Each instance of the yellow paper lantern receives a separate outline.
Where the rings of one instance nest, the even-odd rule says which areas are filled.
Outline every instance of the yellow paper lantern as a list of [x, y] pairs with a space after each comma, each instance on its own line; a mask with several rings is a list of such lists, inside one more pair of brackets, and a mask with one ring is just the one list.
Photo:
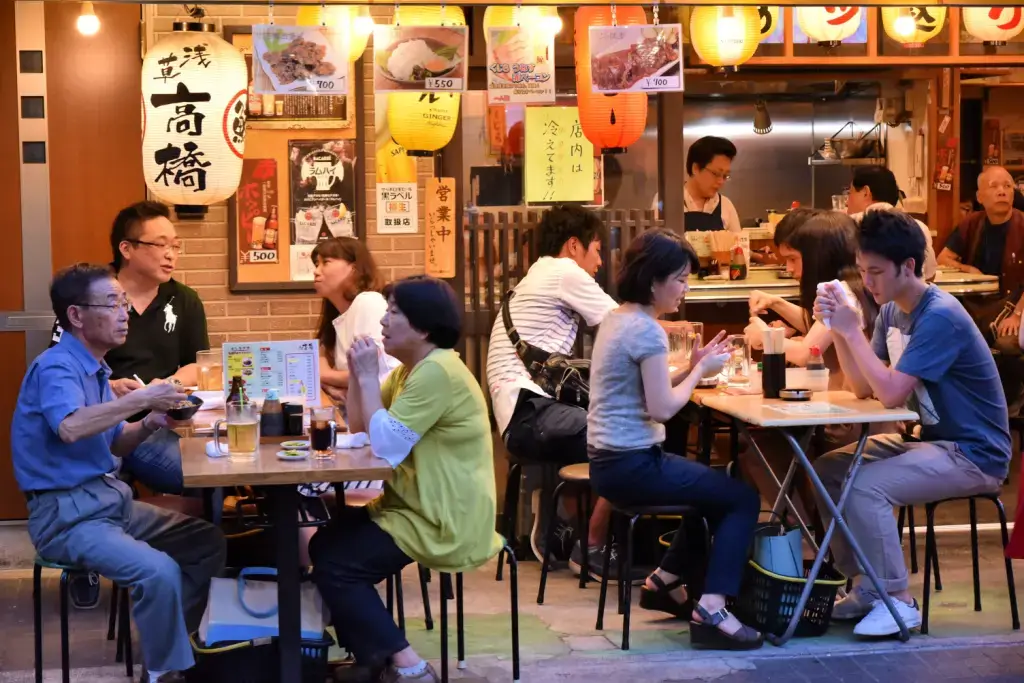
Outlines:
[[[456, 129], [461, 102], [461, 93], [436, 93], [396, 92], [388, 94], [387, 115], [390, 132], [395, 142], [406, 149], [409, 156], [431, 156], [450, 142]], [[393, 24], [416, 26], [462, 26], [466, 24], [462, 8], [457, 6], [410, 6], [397, 8]]]
[[753, 6], [701, 6], [693, 9], [690, 20], [690, 40], [694, 49], [704, 62], [716, 67], [736, 66], [750, 59], [755, 52], [759, 43], [761, 22], [757, 7]]
[[939, 34], [946, 18], [946, 8], [938, 6], [918, 6], [916, 7], [883, 7], [881, 11], [883, 27], [886, 34], [893, 40], [908, 48], [920, 48], [926, 42]]
[[301, 26], [317, 26], [322, 25], [342, 31], [347, 33], [349, 49], [348, 61], [353, 62], [362, 57], [374, 28], [374, 21], [370, 14], [368, 7], [352, 5], [306, 5], [299, 8], [296, 23]]
[[563, 27], [562, 21], [559, 16], [557, 7], [551, 6], [491, 6], [486, 8], [483, 20], [483, 25], [485, 41], [489, 44], [489, 29], [502, 27], [519, 26], [535, 29], [543, 36], [539, 42], [547, 42], [548, 37], [560, 33]]
[[805, 35], [822, 46], [834, 47], [855, 34], [859, 28], [863, 18], [863, 8], [851, 6], [818, 6], [816, 7], [801, 7], [795, 8], [796, 20], [798, 25]]
[[162, 39], [146, 53], [142, 66], [143, 170], [147, 186], [152, 194], [163, 202], [180, 206], [210, 205], [227, 199], [236, 191], [241, 177], [244, 149], [248, 78], [246, 64], [241, 53], [217, 34], [213, 24], [175, 22], [173, 33]]
[[1020, 34], [1024, 26], [1024, 8], [1016, 6], [1014, 7], [979, 7], [965, 8], [961, 9], [964, 26], [967, 32], [974, 37], [980, 39], [986, 46], [1001, 46]]
[[[585, 137], [605, 154], [620, 153], [640, 138], [646, 126], [648, 106], [646, 92], [623, 92], [612, 94], [593, 93], [590, 41], [590, 26], [613, 26], [611, 10], [608, 6], [585, 6], [577, 9], [574, 22], [574, 52], [578, 106], [581, 127]], [[641, 6], [618, 6], [616, 13], [616, 25], [646, 24], [646, 14]]]
[[406, 154], [406, 150], [396, 143], [392, 138], [376, 151], [376, 183], [405, 183], [416, 182], [417, 176], [416, 161]]

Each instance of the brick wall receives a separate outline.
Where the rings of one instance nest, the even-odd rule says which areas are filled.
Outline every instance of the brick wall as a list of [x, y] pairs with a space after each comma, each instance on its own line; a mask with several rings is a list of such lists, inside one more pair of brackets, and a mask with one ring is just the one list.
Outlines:
[[[231, 294], [228, 289], [228, 227], [226, 203], [211, 206], [203, 222], [181, 221], [175, 223], [183, 248], [175, 277], [197, 290], [205, 305], [212, 347], [219, 347], [224, 341], [252, 341], [308, 338], [313, 334], [320, 309], [320, 298], [305, 294]], [[385, 277], [395, 279], [424, 272], [424, 241], [421, 224], [419, 235], [378, 235], [376, 231], [375, 168], [375, 102], [372, 78], [372, 40], [363, 61], [364, 111], [356, 112], [356, 124], [364, 128], [365, 204], [358, 207], [366, 216], [366, 241]], [[205, 5], [207, 20], [218, 27], [269, 23], [268, 5]], [[184, 19], [181, 5], [143, 5], [145, 48], [153, 44], [171, 31], [173, 21]], [[297, 6], [275, 5], [274, 23], [292, 24], [298, 11]], [[421, 207], [425, 181], [432, 169], [431, 160], [418, 160]], [[393, 10], [391, 6], [370, 8], [377, 23], [388, 23]]]

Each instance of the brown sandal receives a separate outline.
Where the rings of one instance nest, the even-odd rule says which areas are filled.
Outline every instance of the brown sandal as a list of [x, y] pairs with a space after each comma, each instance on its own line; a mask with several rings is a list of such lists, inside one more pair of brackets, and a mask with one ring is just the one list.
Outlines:
[[699, 604], [695, 604], [694, 610], [699, 616], [701, 621], [690, 620], [690, 644], [696, 648], [720, 650], [731, 650], [738, 651], [759, 649], [763, 644], [763, 635], [750, 627], [743, 625], [736, 633], [729, 635], [717, 627], [726, 620], [730, 614], [724, 607], [712, 614]]

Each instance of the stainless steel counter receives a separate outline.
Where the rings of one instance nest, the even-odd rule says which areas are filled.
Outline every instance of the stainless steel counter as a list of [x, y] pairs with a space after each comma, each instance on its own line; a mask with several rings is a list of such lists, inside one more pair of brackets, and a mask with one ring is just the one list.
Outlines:
[[[691, 274], [689, 281], [690, 290], [686, 297], [686, 304], [746, 302], [752, 290], [764, 290], [790, 300], [797, 300], [799, 296], [798, 285], [795, 280], [777, 277], [783, 272], [780, 268], [756, 267], [749, 270], [747, 279], [736, 281], [717, 279], [699, 279]], [[996, 276], [969, 274], [956, 271], [941, 270], [937, 273], [935, 282], [941, 289], [957, 296], [972, 294], [998, 294], [998, 280]]]

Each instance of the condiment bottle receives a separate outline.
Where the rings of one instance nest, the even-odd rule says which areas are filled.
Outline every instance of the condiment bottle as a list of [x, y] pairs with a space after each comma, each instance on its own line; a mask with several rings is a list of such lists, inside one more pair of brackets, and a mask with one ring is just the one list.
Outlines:
[[261, 409], [261, 434], [267, 436], [282, 436], [284, 433], [284, 416], [277, 389], [269, 389]]
[[226, 403], [230, 403], [234, 402], [241, 403], [248, 403], [249, 401], [244, 388], [244, 383], [240, 375], [233, 375], [230, 388], [226, 398]]
[[747, 276], [747, 268], [746, 257], [741, 242], [737, 239], [731, 251], [730, 259], [729, 276], [729, 280], [744, 280]]
[[809, 350], [810, 356], [806, 365], [806, 374], [808, 386], [806, 388], [812, 391], [828, 391], [829, 372], [825, 365], [821, 350], [818, 346], [811, 346]]

